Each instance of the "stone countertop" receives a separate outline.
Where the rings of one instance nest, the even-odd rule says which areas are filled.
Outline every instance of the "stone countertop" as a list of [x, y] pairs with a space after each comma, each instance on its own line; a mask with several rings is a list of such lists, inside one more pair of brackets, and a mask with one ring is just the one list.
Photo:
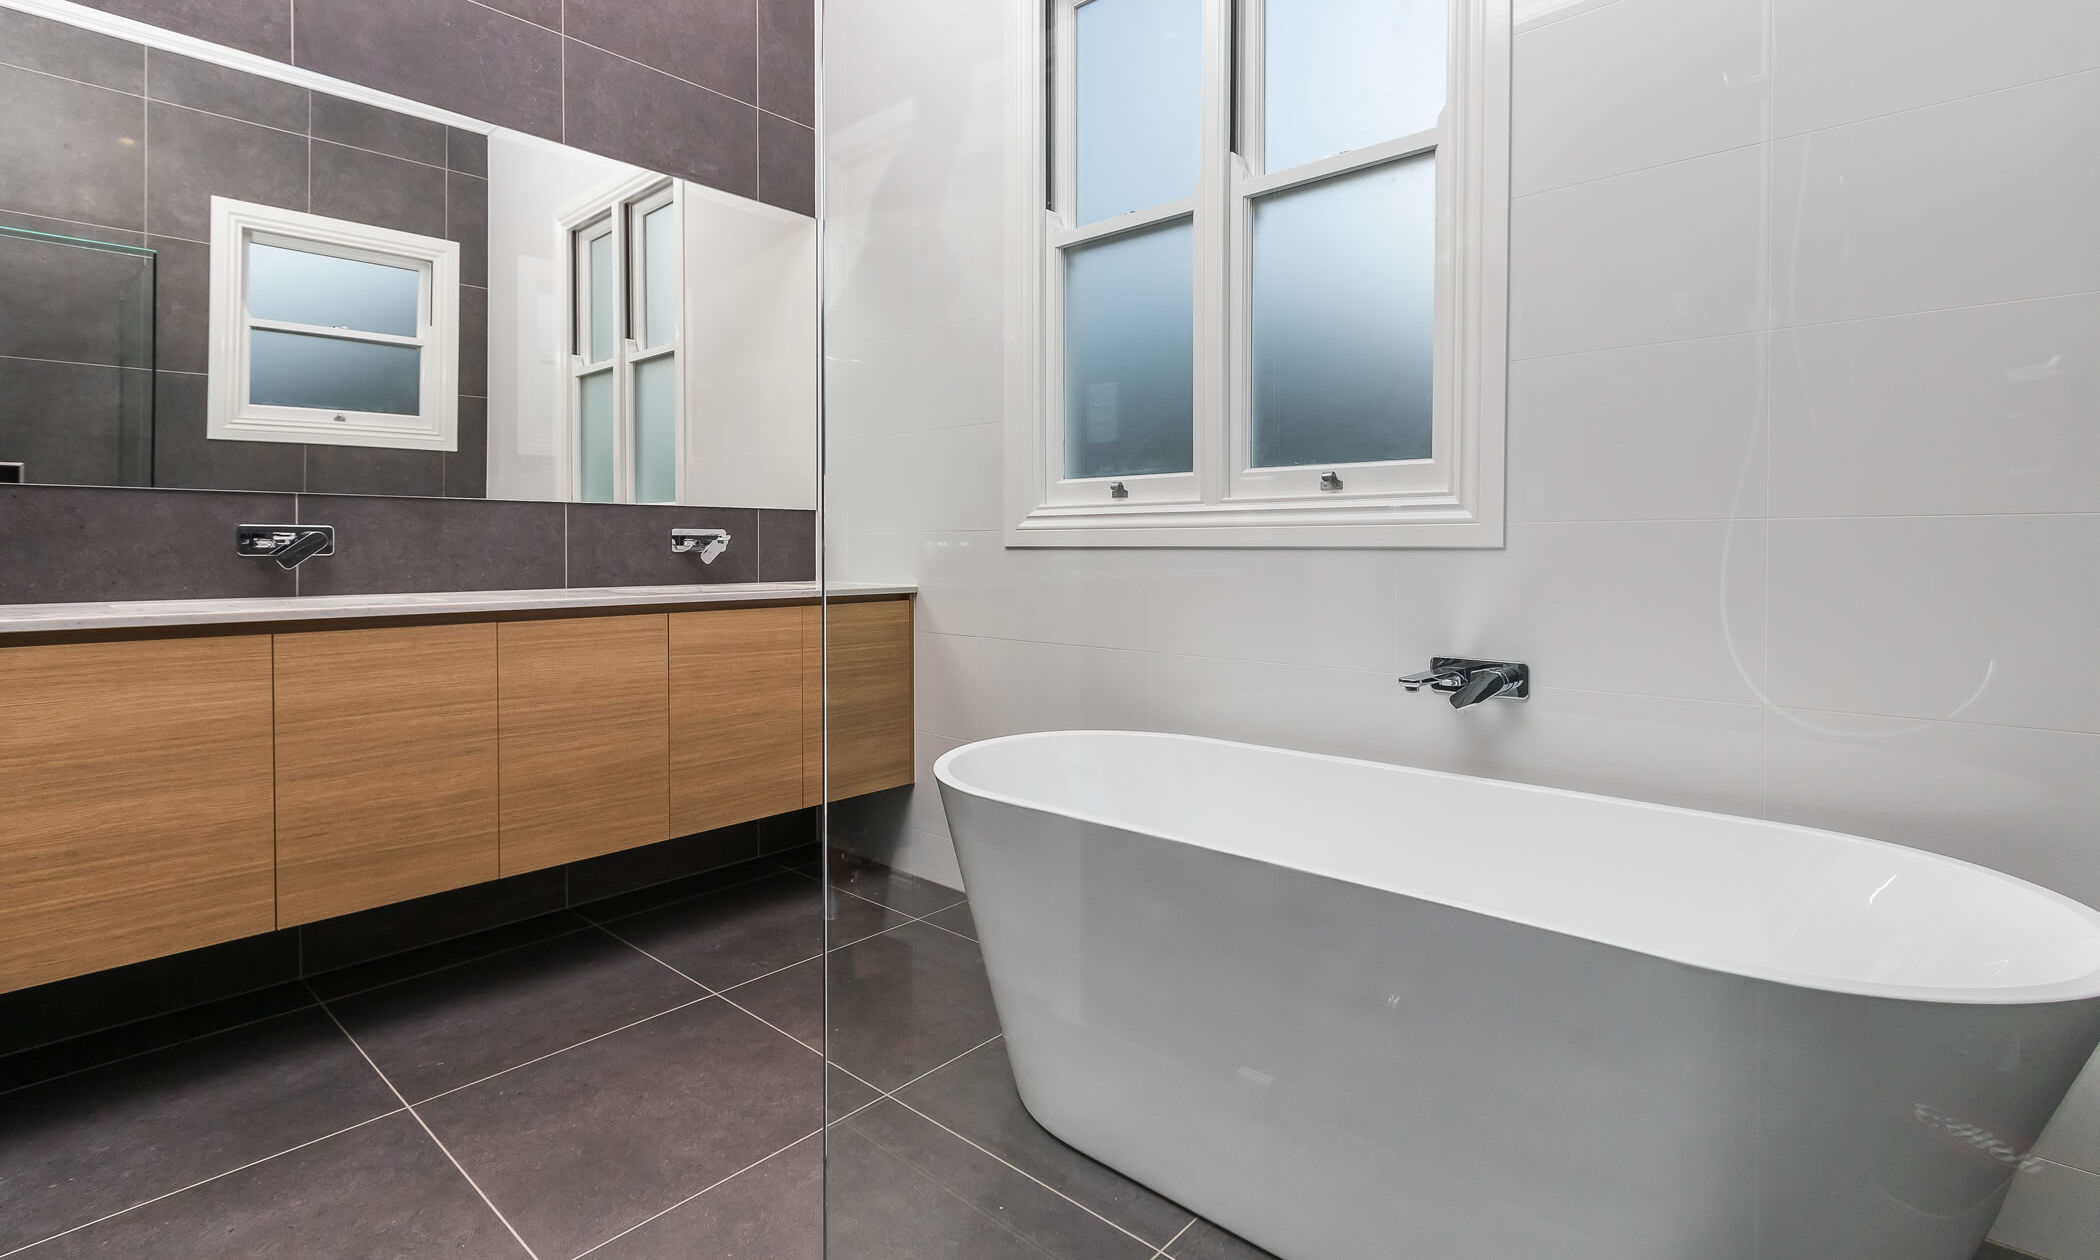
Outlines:
[[[361, 619], [575, 609], [671, 606], [790, 600], [814, 601], [823, 593], [816, 582], [761, 582], [696, 585], [453, 592], [426, 592], [331, 596], [0, 605], [0, 635], [126, 629]], [[916, 586], [833, 582], [828, 593], [838, 598], [916, 594]]]

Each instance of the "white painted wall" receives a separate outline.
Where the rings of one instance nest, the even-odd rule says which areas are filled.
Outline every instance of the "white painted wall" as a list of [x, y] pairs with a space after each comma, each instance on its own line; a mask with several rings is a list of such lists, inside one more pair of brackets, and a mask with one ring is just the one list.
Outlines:
[[[1193, 732], [1633, 796], [1850, 830], [1979, 861], [2100, 905], [2100, 593], [2100, 164], [2100, 8], [2086, 0], [2031, 0], [2018, 10], [1941, 0], [1516, 0], [1509, 547], [1501, 552], [1009, 551], [1001, 547], [1000, 458], [1013, 275], [1006, 241], [1037, 209], [1011, 199], [1008, 167], [1035, 159], [1006, 128], [1019, 94], [1041, 90], [1017, 38], [1039, 14], [1030, 0], [832, 0], [827, 17], [829, 576], [919, 583], [919, 786], [834, 812], [837, 837], [936, 879], [958, 879], [929, 764], [960, 742], [1029, 729], [1106, 725]], [[2100, 1068], [2048, 1130], [1999, 1227], [2000, 1241], [2054, 1260], [2100, 1256]], [[1440, 652], [1526, 659], [1539, 671], [1535, 700], [1463, 715], [1392, 682]]]
[[[718, 506], [815, 509], [816, 381], [815, 220], [685, 182], [686, 248], [687, 502]], [[562, 283], [567, 261], [557, 228], [560, 218], [584, 200], [644, 173], [641, 168], [501, 129], [490, 136], [489, 497], [562, 500], [570, 495], [556, 448], [564, 399], [557, 362], [567, 339]]]

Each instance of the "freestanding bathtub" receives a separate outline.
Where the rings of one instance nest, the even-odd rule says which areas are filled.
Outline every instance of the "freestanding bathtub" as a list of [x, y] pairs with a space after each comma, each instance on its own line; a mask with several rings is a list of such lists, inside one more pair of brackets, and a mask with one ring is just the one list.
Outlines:
[[950, 751], [936, 766], [1019, 1091], [1031, 1114], [1063, 1141], [1289, 1260], [1970, 1260], [2032, 1142], [2100, 1040], [2100, 914], [2031, 884], [1960, 862], [1849, 835], [1547, 789], [1188, 737], [1118, 732], [1056, 732], [991, 740]]

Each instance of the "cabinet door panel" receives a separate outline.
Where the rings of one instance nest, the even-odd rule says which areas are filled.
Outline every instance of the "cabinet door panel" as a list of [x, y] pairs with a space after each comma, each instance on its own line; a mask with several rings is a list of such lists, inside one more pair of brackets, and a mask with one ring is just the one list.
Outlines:
[[[834, 800], [911, 783], [915, 778], [912, 601], [905, 599], [831, 604], [828, 610], [829, 699], [828, 764], [829, 796]], [[813, 725], [821, 708], [820, 682], [809, 684]]]
[[276, 748], [279, 924], [304, 923], [497, 877], [497, 629], [484, 624], [306, 632], [276, 635]]
[[0, 814], [0, 990], [19, 988], [271, 930], [275, 926], [271, 786], [271, 644], [267, 635], [0, 647], [0, 778], [8, 796]]
[[669, 736], [666, 614], [645, 614], [502, 623], [499, 629], [500, 759], [500, 871], [506, 876], [669, 839]]
[[774, 607], [679, 613], [670, 617], [671, 828], [674, 834], [688, 834], [769, 816], [799, 808], [803, 799], [803, 632], [807, 607]]

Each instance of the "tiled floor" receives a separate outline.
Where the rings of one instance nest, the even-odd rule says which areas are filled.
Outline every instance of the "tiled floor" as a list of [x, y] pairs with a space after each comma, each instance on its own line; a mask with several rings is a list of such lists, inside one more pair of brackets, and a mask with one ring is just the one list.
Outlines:
[[[813, 864], [750, 864], [349, 969], [221, 1006], [218, 1032], [196, 1011], [80, 1044], [85, 1062], [47, 1053], [0, 1063], [0, 1255], [345, 1259], [390, 1257], [808, 1260], [833, 1260], [1260, 1260], [1265, 1254], [1064, 1146], [1030, 1120], [1015, 1094], [966, 906], [951, 891], [862, 863], [839, 863], [829, 960], [822, 955], [821, 893]], [[833, 984], [830, 1074], [822, 1066], [824, 967]], [[819, 1121], [819, 1080], [829, 1082], [829, 1188]]]

